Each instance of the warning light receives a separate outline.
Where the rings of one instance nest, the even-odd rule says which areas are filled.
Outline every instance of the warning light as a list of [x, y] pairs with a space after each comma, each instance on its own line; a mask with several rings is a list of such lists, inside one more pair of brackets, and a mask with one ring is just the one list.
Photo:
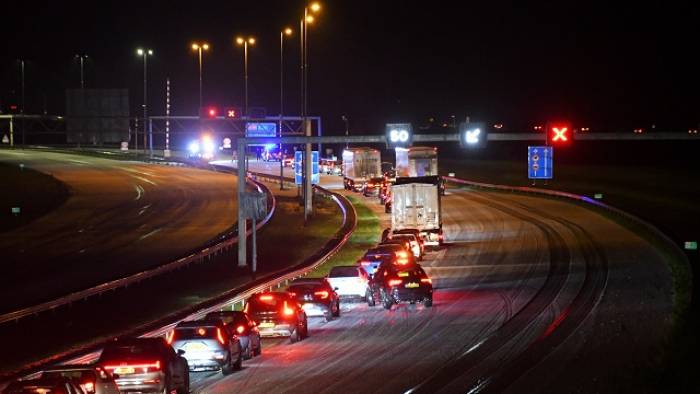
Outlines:
[[217, 113], [216, 108], [210, 107], [207, 112], [210, 118], [211, 117], [216, 117]]
[[549, 124], [548, 131], [548, 142], [552, 144], [561, 145], [566, 145], [570, 143], [573, 139], [572, 128], [569, 124], [559, 123]]

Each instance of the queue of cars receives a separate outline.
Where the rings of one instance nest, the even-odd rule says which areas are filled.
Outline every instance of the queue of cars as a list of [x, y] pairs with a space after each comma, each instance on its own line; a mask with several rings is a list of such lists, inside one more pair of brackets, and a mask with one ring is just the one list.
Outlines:
[[293, 344], [309, 337], [308, 317], [321, 317], [328, 321], [341, 316], [341, 299], [360, 299], [372, 307], [378, 303], [388, 310], [398, 303], [422, 303], [425, 308], [433, 305], [432, 281], [418, 262], [425, 256], [425, 243], [418, 229], [385, 230], [382, 234], [380, 243], [367, 251], [354, 265], [333, 267], [325, 278], [301, 278], [291, 281], [286, 291], [267, 291], [254, 294], [247, 300], [243, 311], [216, 311], [206, 314], [202, 319], [180, 322], [163, 337], [147, 338], [121, 338], [106, 344], [96, 363], [88, 365], [64, 365], [44, 370], [35, 378], [13, 382], [2, 392], [15, 394], [32, 392], [70, 394], [108, 394], [129, 392], [150, 393], [190, 393], [190, 371], [217, 370], [226, 375], [241, 369], [244, 360], [262, 355], [262, 337], [288, 337]]

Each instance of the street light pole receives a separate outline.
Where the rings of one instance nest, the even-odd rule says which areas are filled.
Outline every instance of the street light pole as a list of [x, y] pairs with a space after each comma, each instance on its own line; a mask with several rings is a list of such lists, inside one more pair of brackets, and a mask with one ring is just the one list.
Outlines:
[[[137, 49], [137, 54], [143, 58], [143, 92], [144, 96], [143, 101], [143, 134], [144, 138], [143, 143], [144, 155], [146, 152], [146, 145], [147, 141], [146, 128], [148, 123], [147, 108], [147, 57], [153, 55], [153, 50], [149, 49], [142, 49]], [[150, 152], [152, 156], [152, 145]]]
[[[24, 59], [20, 59], [21, 79], [21, 105], [20, 114], [24, 115], [25, 111], [25, 63]], [[25, 146], [25, 123], [24, 116], [22, 116], [22, 145]]]
[[209, 43], [193, 43], [191, 47], [194, 50], [198, 52], [199, 77], [199, 111], [201, 111], [203, 104], [203, 51], [207, 51], [209, 48]]
[[242, 38], [244, 37], [237, 37], [236, 42], [239, 46], [242, 45], [244, 49], [244, 116], [248, 118], [248, 44], [254, 45], [256, 41], [254, 37]]
[[[317, 2], [310, 5], [304, 8], [303, 18], [301, 22], [301, 27], [302, 81], [301, 92], [302, 90], [302, 121], [304, 133], [307, 137], [311, 137], [311, 126], [307, 119], [308, 113], [308, 24], [313, 23], [314, 19], [313, 15], [309, 14], [309, 7], [314, 14], [320, 10], [320, 6]], [[311, 143], [306, 143], [305, 147], [303, 160], [304, 164], [303, 174], [304, 208], [304, 223], [306, 224], [312, 212], [313, 207], [312, 170], [312, 158]]]
[[[284, 35], [292, 35], [292, 28], [286, 28], [280, 32], [280, 107], [279, 130], [279, 134], [281, 138], [282, 136], [284, 105], [283, 84], [284, 86], [284, 60], [283, 62], [284, 54]], [[284, 190], [283, 165], [284, 158], [282, 144], [281, 142], [279, 145], [280, 169], [280, 190]]]
[[[342, 120], [344, 121], [345, 125], [345, 136], [348, 137], [349, 135], [349, 121], [346, 115], [342, 115]], [[346, 141], [346, 149], [347, 149], [349, 145]]]

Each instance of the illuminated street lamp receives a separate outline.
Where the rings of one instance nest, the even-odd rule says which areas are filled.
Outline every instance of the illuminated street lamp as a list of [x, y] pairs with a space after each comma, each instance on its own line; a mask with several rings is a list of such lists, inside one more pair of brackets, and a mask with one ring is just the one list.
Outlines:
[[249, 37], [245, 38], [238, 36], [236, 40], [237, 45], [244, 47], [244, 106], [244, 116], [248, 117], [248, 45], [255, 45], [256, 41], [255, 37]]
[[203, 56], [202, 55], [203, 51], [207, 51], [209, 48], [209, 43], [192, 43], [191, 49], [198, 52], [199, 76], [199, 109], [201, 109], [203, 105], [202, 70], [202, 60]]
[[[143, 123], [142, 121], [144, 144], [143, 146], [145, 154], [146, 148], [146, 138], [147, 110], [147, 62], [148, 56], [153, 56], [153, 50], [149, 49], [137, 48], [137, 55], [143, 58], [143, 91], [144, 95], [143, 102]], [[152, 148], [151, 151], [152, 154]]]
[[[283, 102], [284, 98], [283, 94], [284, 72], [284, 65], [283, 61], [284, 57], [284, 36], [290, 36], [293, 34], [293, 30], [291, 28], [287, 27], [280, 32], [280, 109], [279, 130], [279, 134], [282, 138], [282, 123], [284, 108]], [[283, 177], [283, 163], [284, 159], [282, 151], [282, 145], [280, 142], [279, 146], [280, 164], [280, 179], [284, 178]], [[280, 180], [280, 190], [284, 190], [284, 183]]]

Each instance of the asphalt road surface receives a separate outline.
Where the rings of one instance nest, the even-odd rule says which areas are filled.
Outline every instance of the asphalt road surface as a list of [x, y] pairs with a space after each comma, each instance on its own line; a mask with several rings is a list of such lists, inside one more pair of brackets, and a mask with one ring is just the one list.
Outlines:
[[0, 161], [24, 165], [39, 171], [52, 174], [70, 187], [71, 195], [65, 204], [48, 214], [25, 226], [0, 235], [1, 264], [0, 286], [1, 312], [51, 299], [71, 291], [80, 290], [174, 260], [197, 248], [234, 225], [236, 219], [236, 176], [190, 168], [111, 160], [77, 155], [28, 151], [0, 151]]
[[[244, 362], [244, 370], [225, 377], [216, 372], [191, 374], [193, 393], [266, 393], [275, 392], [308, 393], [405, 392], [422, 393], [445, 392], [617, 392], [634, 388], [641, 378], [633, 374], [657, 351], [669, 329], [672, 305], [670, 272], [658, 250], [636, 234], [599, 213], [568, 201], [465, 189], [450, 189], [443, 201], [443, 217], [447, 246], [429, 254], [422, 263], [436, 287], [432, 309], [417, 305], [400, 305], [389, 311], [359, 303], [343, 305], [341, 317], [330, 322], [310, 318], [310, 337], [294, 345], [283, 339], [265, 340], [261, 357]], [[375, 199], [366, 199], [377, 212], [382, 212]]]

